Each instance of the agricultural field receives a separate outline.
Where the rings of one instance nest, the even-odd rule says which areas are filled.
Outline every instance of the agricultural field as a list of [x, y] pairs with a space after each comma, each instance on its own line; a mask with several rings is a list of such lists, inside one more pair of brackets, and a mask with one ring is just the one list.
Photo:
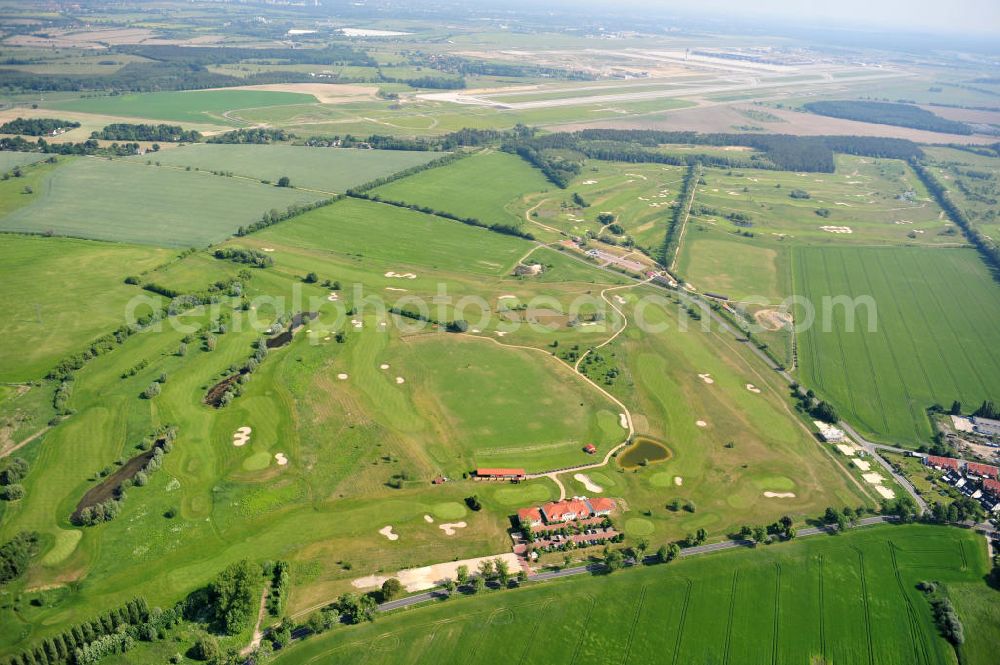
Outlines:
[[[924, 410], [936, 403], [950, 404], [953, 399], [972, 406], [1000, 391], [1000, 361], [995, 354], [983, 351], [997, 346], [1000, 321], [996, 308], [982, 306], [998, 299], [998, 287], [972, 249], [797, 247], [792, 253], [792, 271], [796, 292], [806, 298], [816, 310], [816, 322], [797, 335], [802, 382], [833, 401], [847, 419], [873, 438], [914, 447], [928, 440], [932, 433]], [[846, 308], [836, 306], [824, 324], [823, 297], [871, 298], [875, 306], [856, 308], [853, 331], [848, 326]], [[800, 308], [794, 315], [801, 326], [805, 314]]]
[[[607, 663], [610, 658], [624, 663], [663, 662], [723, 662], [738, 655], [747, 662], [865, 662], [910, 664], [955, 662], [954, 650], [936, 631], [927, 601], [914, 585], [928, 578], [940, 581], [954, 594], [969, 594], [969, 602], [986, 603], [997, 593], [980, 581], [986, 565], [981, 544], [972, 533], [930, 527], [907, 526], [864, 529], [835, 539], [817, 538], [755, 552], [725, 553], [671, 564], [668, 572], [655, 567], [603, 576], [564, 580], [516, 591], [450, 600], [425, 609], [396, 613], [372, 625], [337, 629], [324, 636], [309, 639], [275, 659], [277, 663], [325, 662], [362, 663], [376, 653], [381, 662], [494, 663], [515, 655], [523, 662]], [[966, 646], [971, 656], [997, 638], [996, 630], [983, 628]], [[552, 626], [542, 639], [539, 627]]]
[[342, 193], [348, 188], [416, 166], [440, 157], [440, 153], [349, 149], [328, 149], [286, 145], [256, 145], [192, 144], [157, 154], [132, 157], [129, 161], [144, 162], [154, 159], [158, 165], [214, 172], [229, 172], [235, 175], [276, 182], [282, 176], [289, 177], [293, 186], [325, 193]]
[[253, 108], [316, 103], [315, 96], [302, 93], [251, 90], [211, 90], [195, 91], [158, 92], [100, 97], [91, 97], [47, 103], [46, 108], [109, 116], [125, 117], [186, 123], [212, 124], [226, 126], [241, 126], [242, 122], [228, 116], [230, 112]]
[[11, 171], [16, 167], [26, 166], [47, 159], [46, 155], [39, 153], [24, 153], [4, 151], [0, 153], [0, 173], [6, 173]]
[[258, 221], [264, 212], [319, 200], [323, 195], [290, 188], [281, 188], [242, 178], [214, 176], [204, 172], [189, 172], [125, 160], [86, 157], [75, 159], [54, 169], [35, 189], [30, 202], [0, 219], [0, 230], [63, 235], [121, 242], [153, 244], [177, 247], [202, 246], [223, 240], [243, 225]]
[[0, 243], [0, 264], [4, 265], [4, 288], [0, 293], [0, 302], [7, 313], [0, 325], [0, 333], [6, 341], [0, 353], [0, 381], [13, 382], [40, 379], [62, 357], [78, 350], [92, 340], [124, 322], [126, 303], [136, 290], [122, 283], [125, 276], [151, 269], [171, 258], [173, 253], [164, 249], [72, 239], [35, 237], [6, 234]]
[[[515, 210], [524, 195], [553, 187], [538, 170], [533, 168], [518, 156], [500, 152], [489, 152], [471, 156], [441, 167], [429, 170], [375, 189], [371, 193], [385, 199], [424, 206], [463, 217], [475, 218], [488, 225], [497, 223], [517, 227], [522, 225], [523, 219]], [[476, 191], [475, 197], [466, 194], [470, 191]]]

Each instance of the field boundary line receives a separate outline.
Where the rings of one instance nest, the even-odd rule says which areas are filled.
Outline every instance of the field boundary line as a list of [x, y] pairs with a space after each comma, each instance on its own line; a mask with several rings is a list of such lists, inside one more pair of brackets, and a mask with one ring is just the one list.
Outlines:
[[629, 629], [629, 633], [626, 642], [621, 662], [623, 665], [627, 664], [634, 639], [636, 629], [644, 604], [648, 588], [648, 585], [642, 585], [639, 598], [636, 604], [634, 615]]
[[772, 648], [771, 661], [772, 665], [777, 665], [778, 659], [778, 643], [780, 627], [781, 597], [781, 564], [776, 562], [775, 567], [776, 576], [775, 579], [775, 590], [774, 613], [772, 636]]
[[687, 613], [690, 601], [691, 593], [693, 586], [693, 581], [689, 578], [685, 580], [687, 585], [679, 619], [677, 636], [675, 642], [673, 657], [671, 663], [673, 665], [677, 665], [685, 627]]
[[724, 657], [723, 664], [728, 665], [730, 660], [731, 650], [732, 633], [738, 580], [740, 570], [737, 568], [733, 573], [726, 631], [724, 651]]
[[869, 660], [869, 665], [875, 665], [870, 609], [867, 581], [864, 564], [864, 552], [854, 546], [854, 548], [858, 556], [858, 564], [862, 589], [861, 590], [865, 620], [865, 627]]

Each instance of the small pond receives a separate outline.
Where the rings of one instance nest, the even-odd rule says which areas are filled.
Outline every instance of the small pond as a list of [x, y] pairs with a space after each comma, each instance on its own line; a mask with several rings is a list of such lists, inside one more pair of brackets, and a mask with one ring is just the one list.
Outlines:
[[634, 439], [633, 444], [624, 450], [618, 457], [618, 464], [624, 468], [633, 468], [667, 460], [672, 456], [671, 451], [662, 443], [649, 437], [639, 436]]

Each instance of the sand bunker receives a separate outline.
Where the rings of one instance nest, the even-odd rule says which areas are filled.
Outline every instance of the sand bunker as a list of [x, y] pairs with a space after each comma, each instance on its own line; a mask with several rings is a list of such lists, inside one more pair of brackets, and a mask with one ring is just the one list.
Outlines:
[[598, 181], [594, 180], [587, 180], [582, 182], [583, 185], [589, 185], [598, 184]]
[[766, 491], [762, 494], [768, 498], [795, 498], [795, 494], [791, 492], [778, 492]]
[[517, 296], [510, 294], [505, 294], [507, 295], [502, 295], [498, 297], [498, 300], [515, 299], [517, 298]]
[[495, 334], [499, 337], [504, 337], [507, 333], [504, 331], [495, 331]]
[[261, 249], [265, 252], [272, 252], [275, 250], [272, 248], [263, 248]]
[[707, 426], [707, 422], [703, 420], [699, 420], [695, 422], [697, 426], [703, 428]]
[[845, 226], [821, 226], [820, 229], [827, 232], [838, 234], [852, 234], [853, 230], [849, 227]]
[[878, 485], [882, 483], [884, 479], [880, 474], [876, 473], [866, 473], [861, 477], [867, 482], [874, 485]]
[[854, 447], [850, 445], [846, 444], [836, 444], [837, 449], [846, 456], [853, 456], [856, 451]]
[[[442, 563], [419, 568], [401, 570], [391, 576], [400, 580], [407, 592], [414, 592], [427, 590], [439, 585], [446, 579], [456, 580], [459, 566], [465, 565], [469, 571], [476, 571], [482, 561], [501, 559], [507, 563], [510, 571], [519, 570], [520, 563], [516, 555], [509, 551], [498, 555]], [[391, 575], [369, 575], [352, 581], [352, 586], [357, 589], [371, 589], [379, 587]]]
[[883, 498], [888, 499], [894, 499], [895, 495], [894, 491], [881, 485], [876, 485], [875, 489]]
[[853, 464], [860, 470], [864, 472], [869, 471], [871, 467], [871, 463], [865, 460], [855, 459], [857, 460], [852, 460]]
[[698, 374], [699, 378], [700, 378], [707, 384], [712, 384], [714, 383], [714, 379], [712, 379], [710, 374]]
[[390, 365], [384, 363], [380, 365], [380, 369], [383, 370], [388, 370], [390, 367]]
[[465, 528], [468, 525], [463, 521], [453, 523], [444, 523], [438, 526], [444, 531], [446, 535], [450, 536], [455, 534], [457, 529]]
[[275, 459], [278, 465], [283, 466], [288, 464], [288, 460], [284, 453], [279, 452], [274, 455]]
[[384, 277], [391, 278], [412, 279], [416, 279], [417, 275], [413, 273], [398, 273], [391, 271], [384, 273]]
[[360, 320], [352, 319], [351, 323], [352, 323], [353, 327], [357, 329], [361, 329], [363, 326], [363, 322]]
[[424, 518], [425, 522], [430, 523], [434, 523], [434, 518], [430, 515], [425, 513]]
[[594, 483], [586, 474], [578, 473], [573, 476], [575, 480], [583, 484], [587, 491], [598, 493], [603, 493], [603, 487]]
[[628, 429], [629, 425], [627, 417], [625, 413], [619, 413], [619, 420], [620, 426], [624, 429]]
[[402, 377], [397, 376], [395, 379], [396, 384], [401, 384], [405, 383], [405, 379]]
[[347, 380], [350, 376], [346, 373], [339, 373], [336, 377], [340, 380]]
[[393, 541], [398, 540], [399, 536], [393, 532], [393, 528], [390, 524], [390, 526], [386, 526], [379, 530], [378, 533], [386, 537], [388, 540]]
[[758, 394], [762, 391], [753, 384], [748, 383], [745, 387], [749, 391]]
[[402, 288], [390, 287], [385, 287], [385, 291], [386, 290], [397, 292], [407, 292], [407, 289]]
[[678, 486], [682, 486], [683, 484], [683, 478], [679, 476], [675, 476], [673, 480], [674, 480], [674, 484]]
[[248, 426], [244, 426], [237, 429], [233, 436], [233, 445], [237, 447], [241, 447], [248, 443], [252, 429]]
[[339, 300], [339, 296], [336, 292], [332, 292], [328, 295], [327, 300], [333, 302], [334, 302]]
[[620, 304], [626, 304], [626, 301], [627, 302], [625, 298], [621, 296], [616, 294], [614, 297], [616, 301]]

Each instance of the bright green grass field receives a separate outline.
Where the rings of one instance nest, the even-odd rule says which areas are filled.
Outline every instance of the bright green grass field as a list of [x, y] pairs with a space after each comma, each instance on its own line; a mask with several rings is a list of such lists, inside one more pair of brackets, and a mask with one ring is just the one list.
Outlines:
[[136, 164], [128, 161], [84, 158], [60, 166], [40, 185], [31, 201], [0, 220], [0, 231], [47, 232], [78, 237], [179, 247], [202, 246], [223, 240], [241, 225], [257, 221], [264, 212], [274, 208], [281, 210], [293, 204], [314, 201], [323, 195], [293, 189], [268, 186], [252, 181]]
[[[496, 275], [512, 267], [531, 246], [523, 240], [398, 207], [355, 199], [345, 199], [254, 234], [251, 239], [266, 246], [272, 240], [277, 244], [286, 244], [322, 256], [326, 253], [350, 254], [373, 273], [413, 271], [419, 277], [419, 267]], [[410, 286], [408, 279], [398, 279], [400, 289]]]
[[4, 235], [0, 245], [0, 303], [6, 315], [0, 321], [0, 333], [5, 341], [0, 348], [0, 381], [22, 381], [42, 377], [60, 357], [82, 349], [85, 344], [123, 322], [127, 300], [138, 293], [136, 289], [122, 283], [126, 275], [154, 267], [171, 257], [168, 250], [72, 239]]
[[393, 151], [313, 148], [304, 146], [274, 145], [190, 144], [173, 150], [165, 150], [153, 156], [148, 155], [129, 158], [144, 163], [151, 158], [160, 164], [179, 167], [190, 167], [208, 171], [228, 171], [237, 175], [275, 182], [282, 176], [288, 176], [294, 186], [331, 193], [337, 193], [365, 182], [425, 163], [441, 156], [439, 152]]
[[[980, 580], [987, 567], [982, 541], [971, 532], [927, 526], [875, 527], [838, 537], [819, 537], [756, 551], [740, 551], [706, 556], [658, 567], [548, 583], [517, 591], [489, 593], [400, 612], [368, 625], [338, 628], [319, 638], [310, 638], [277, 657], [275, 663], [468, 663], [838, 663], [867, 663], [883, 665], [934, 665], [956, 663], [955, 651], [936, 631], [927, 601], [914, 585], [925, 578], [960, 585], [963, 591], [996, 603], [996, 594]], [[969, 663], [991, 663], [992, 653], [977, 651], [998, 638], [996, 625], [972, 636], [967, 630]]]
[[145, 118], [178, 122], [210, 123], [225, 125], [239, 125], [239, 122], [224, 116], [227, 111], [264, 107], [315, 103], [316, 99], [310, 94], [253, 90], [209, 90], [195, 91], [159, 92], [87, 98], [51, 103], [47, 106], [54, 109], [123, 117]]
[[519, 157], [507, 153], [493, 152], [469, 157], [436, 169], [429, 170], [375, 189], [373, 193], [385, 199], [417, 204], [465, 217], [476, 218], [487, 224], [500, 223], [520, 225], [524, 219], [511, 206], [525, 194], [554, 187], [536, 170]]
[[[963, 249], [871, 248], [796, 248], [792, 257], [796, 292], [808, 298], [817, 309], [817, 323], [798, 335], [802, 382], [833, 402], [845, 418], [876, 438], [913, 446], [927, 442], [932, 434], [924, 410], [935, 403], [948, 404], [957, 399], [967, 408], [1000, 394], [1000, 356], [996, 351], [1000, 338], [1000, 310], [996, 306], [1000, 292], [974, 251]], [[877, 308], [877, 327], [870, 333], [865, 307], [858, 308], [855, 332], [847, 332], [844, 307], [836, 307], [828, 331], [823, 331], [822, 298], [843, 295], [853, 297], [872, 296]], [[803, 323], [803, 310], [798, 309], [795, 321]]]

